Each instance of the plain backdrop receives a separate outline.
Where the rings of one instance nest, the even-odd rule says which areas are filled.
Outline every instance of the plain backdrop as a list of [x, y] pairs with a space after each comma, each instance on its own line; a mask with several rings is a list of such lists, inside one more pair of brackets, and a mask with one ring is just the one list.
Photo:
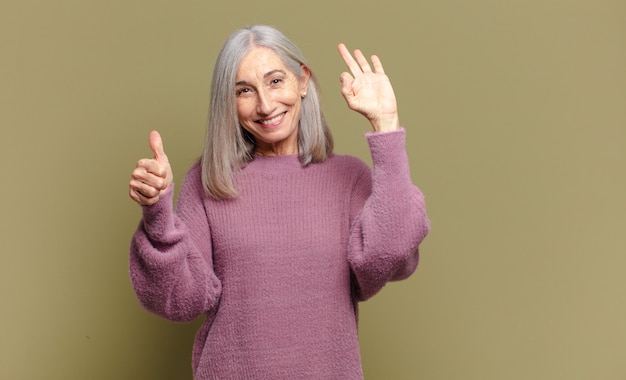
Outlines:
[[620, 0], [430, 1], [293, 1], [29, 0], [0, 1], [0, 326], [0, 379], [191, 379], [191, 341], [200, 322], [176, 325], [145, 312], [134, 297], [127, 270], [129, 240], [140, 218], [140, 208], [127, 197], [128, 180], [137, 160], [150, 155], [147, 139], [150, 129], [160, 130], [178, 183], [202, 149], [212, 68], [222, 41], [237, 28], [260, 22], [278, 27], [301, 47], [321, 81], [323, 104], [336, 139], [337, 152], [356, 155], [370, 163], [363, 134], [370, 128], [364, 118], [348, 110], [340, 94], [339, 74], [346, 69], [335, 48], [339, 42], [380, 56], [396, 91], [414, 181], [425, 194], [433, 231], [421, 247], [421, 266], [411, 279], [388, 285], [373, 299], [361, 305], [360, 336], [366, 379], [491, 380], [626, 379], [626, 69], [626, 2]]

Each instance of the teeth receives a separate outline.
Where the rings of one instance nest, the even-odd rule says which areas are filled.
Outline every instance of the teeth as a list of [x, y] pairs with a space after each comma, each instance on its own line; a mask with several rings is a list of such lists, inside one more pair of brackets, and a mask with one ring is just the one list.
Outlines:
[[276, 123], [281, 120], [281, 118], [284, 116], [281, 114], [271, 119], [263, 120], [260, 122], [264, 125], [271, 125]]

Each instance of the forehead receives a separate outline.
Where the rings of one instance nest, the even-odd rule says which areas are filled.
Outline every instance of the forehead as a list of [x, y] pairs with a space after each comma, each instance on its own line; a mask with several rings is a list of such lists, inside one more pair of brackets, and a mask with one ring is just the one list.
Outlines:
[[282, 70], [291, 73], [284, 63], [281, 57], [271, 49], [266, 47], [255, 47], [245, 55], [240, 64], [237, 73], [237, 79], [239, 79], [251, 76], [263, 75], [274, 70]]

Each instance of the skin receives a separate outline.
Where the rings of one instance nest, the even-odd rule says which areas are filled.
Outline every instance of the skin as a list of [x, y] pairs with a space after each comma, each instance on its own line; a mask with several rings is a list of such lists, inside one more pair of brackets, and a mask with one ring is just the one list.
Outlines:
[[381, 62], [378, 56], [372, 54], [371, 59], [374, 69], [373, 71], [362, 52], [358, 49], [354, 51], [354, 58], [345, 46], [342, 42], [338, 47], [339, 53], [352, 73], [343, 72], [339, 77], [342, 84], [341, 92], [350, 109], [359, 113], [367, 118], [375, 132], [388, 132], [400, 129], [396, 98], [390, 81], [385, 73]]
[[271, 48], [257, 47], [248, 53], [241, 62], [236, 77], [236, 88], [237, 110], [240, 125], [254, 136], [256, 144], [255, 155], [289, 155], [298, 153], [297, 137], [302, 99], [306, 94], [307, 86], [310, 75], [309, 69], [303, 66], [303, 75], [299, 78], [286, 67], [280, 57]]
[[[288, 69], [274, 52], [266, 48], [254, 48], [242, 61], [238, 70], [236, 83], [237, 110], [241, 125], [254, 136], [257, 143], [256, 155], [275, 155], [298, 154], [297, 131], [300, 114], [301, 101], [306, 92], [310, 71], [305, 66], [303, 76], [299, 79]], [[340, 74], [341, 91], [349, 109], [362, 114], [370, 123], [374, 132], [390, 132], [400, 129], [396, 98], [391, 83], [385, 73], [379, 57], [375, 55], [370, 56], [371, 65], [361, 51], [356, 49], [353, 56], [343, 43], [337, 46], [339, 53], [350, 71]], [[140, 159], [131, 175], [129, 194], [130, 198], [141, 205], [147, 206], [155, 204], [163, 193], [172, 185], [173, 179], [172, 169], [167, 156], [164, 151], [162, 139], [158, 131], [152, 131], [149, 136], [149, 144], [153, 154], [153, 158]]]

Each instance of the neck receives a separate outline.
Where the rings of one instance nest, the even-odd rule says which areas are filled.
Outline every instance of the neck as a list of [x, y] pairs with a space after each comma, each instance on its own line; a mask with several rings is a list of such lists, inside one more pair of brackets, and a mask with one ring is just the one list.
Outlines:
[[266, 146], [262, 147], [261, 146], [257, 146], [254, 154], [257, 156], [269, 156], [292, 155], [298, 155], [298, 150], [297, 146], [295, 147]]

